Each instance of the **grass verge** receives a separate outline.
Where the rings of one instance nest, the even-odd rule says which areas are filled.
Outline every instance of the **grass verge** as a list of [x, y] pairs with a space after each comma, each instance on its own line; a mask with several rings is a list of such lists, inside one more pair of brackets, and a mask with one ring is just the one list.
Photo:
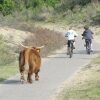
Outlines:
[[13, 75], [16, 75], [14, 74], [18, 73], [18, 67], [16, 66], [11, 66], [13, 65], [9, 66], [11, 65], [6, 65], [4, 66], [0, 66], [0, 82], [4, 81], [5, 80]]
[[81, 69], [82, 70], [78, 72], [70, 81], [66, 83], [64, 89], [61, 89], [63, 90], [59, 93], [57, 95], [55, 99], [56, 100], [100, 100], [100, 77], [99, 79], [100, 73], [100, 56], [94, 59], [93, 60], [90, 64], [85, 67]]

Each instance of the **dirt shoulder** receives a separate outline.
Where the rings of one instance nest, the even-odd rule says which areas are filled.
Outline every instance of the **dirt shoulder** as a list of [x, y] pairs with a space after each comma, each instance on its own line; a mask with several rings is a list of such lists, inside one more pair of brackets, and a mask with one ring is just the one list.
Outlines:
[[94, 37], [96, 42], [99, 43], [100, 43], [100, 35], [98, 35]]

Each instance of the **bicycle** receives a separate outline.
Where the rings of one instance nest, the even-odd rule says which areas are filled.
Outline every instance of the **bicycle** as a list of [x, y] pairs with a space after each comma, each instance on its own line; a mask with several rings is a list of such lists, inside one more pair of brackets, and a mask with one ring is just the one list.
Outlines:
[[69, 58], [72, 58], [74, 46], [73, 45], [74, 41], [72, 40], [70, 40], [70, 43], [68, 48], [68, 52]]
[[85, 40], [86, 44], [86, 50], [87, 54], [90, 54], [91, 52], [91, 41], [88, 39]]

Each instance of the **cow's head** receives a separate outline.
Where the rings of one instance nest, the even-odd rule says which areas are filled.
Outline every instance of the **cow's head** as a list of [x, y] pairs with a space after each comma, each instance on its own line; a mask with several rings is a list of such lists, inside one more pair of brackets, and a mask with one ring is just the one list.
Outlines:
[[40, 49], [39, 48], [35, 49], [38, 50], [36, 51], [40, 53]]
[[38, 52], [39, 54], [40, 52], [40, 48], [34, 47], [31, 48], [35, 50]]
[[44, 46], [39, 46], [41, 47], [31, 47], [33, 48], [38, 52], [40, 53], [41, 48], [44, 48]]

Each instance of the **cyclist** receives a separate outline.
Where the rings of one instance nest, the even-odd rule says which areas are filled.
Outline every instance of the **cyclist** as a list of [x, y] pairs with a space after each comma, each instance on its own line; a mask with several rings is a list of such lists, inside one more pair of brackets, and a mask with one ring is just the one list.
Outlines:
[[72, 28], [71, 26], [68, 31], [65, 33], [65, 38], [66, 36], [68, 41], [67, 42], [67, 47], [68, 45], [67, 50], [67, 54], [69, 54], [69, 52], [70, 42], [73, 41], [73, 46], [74, 48], [72, 49], [75, 49], [75, 37], [79, 36], [78, 35]]
[[81, 39], [85, 39], [85, 44], [87, 40], [89, 40], [91, 45], [91, 51], [93, 51], [92, 48], [92, 44], [93, 34], [94, 34], [89, 28], [89, 26], [85, 25], [84, 28], [85, 29], [82, 35], [84, 37]]

